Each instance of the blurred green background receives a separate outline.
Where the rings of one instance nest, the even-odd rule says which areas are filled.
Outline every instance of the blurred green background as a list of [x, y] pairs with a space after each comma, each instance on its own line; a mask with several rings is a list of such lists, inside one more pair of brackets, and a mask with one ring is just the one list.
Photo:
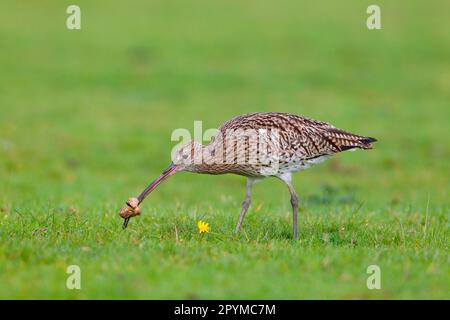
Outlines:
[[[0, 298], [427, 298], [449, 298], [450, 279], [448, 266], [450, 70], [450, 3], [443, 1], [376, 1], [381, 8], [382, 30], [368, 30], [366, 8], [374, 1], [125, 1], [1, 1], [0, 10]], [[167, 181], [143, 204], [143, 217], [131, 221], [128, 231], [122, 233], [117, 212], [127, 197], [137, 194], [170, 162], [171, 132], [178, 127], [193, 130], [193, 120], [202, 120], [204, 129], [216, 127], [235, 115], [258, 111], [290, 112], [326, 121], [355, 133], [376, 137], [379, 141], [373, 151], [341, 154], [324, 164], [295, 175], [295, 184], [302, 203], [300, 214], [300, 242], [292, 242], [288, 191], [280, 182], [267, 180], [255, 186], [254, 201], [242, 234], [235, 238], [231, 234], [245, 193], [244, 179], [235, 175], [215, 176], [180, 174]], [[77, 263], [83, 271], [83, 289], [71, 291], [65, 288], [65, 267]], [[368, 290], [365, 285], [367, 265], [379, 263], [383, 271], [383, 290]], [[81, 7], [81, 30], [66, 29], [66, 7], [72, 3]], [[203, 237], [196, 234], [196, 221], [201, 218], [211, 224], [212, 232]]]

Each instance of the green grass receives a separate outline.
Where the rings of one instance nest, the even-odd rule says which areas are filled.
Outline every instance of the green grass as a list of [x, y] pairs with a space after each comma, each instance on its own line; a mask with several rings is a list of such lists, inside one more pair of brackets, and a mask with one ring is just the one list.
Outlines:
[[[450, 298], [449, 244], [450, 68], [449, 4], [441, 1], [378, 1], [382, 11], [382, 31], [367, 31], [365, 10], [371, 1], [265, 1], [125, 1], [81, 1], [82, 31], [70, 31], [65, 28], [65, 9], [72, 1], [4, 2], [0, 5], [0, 298], [389, 298]], [[294, 182], [301, 199], [299, 242], [292, 241], [289, 195], [284, 185], [272, 178], [255, 185], [253, 203], [239, 236], [232, 233], [245, 192], [244, 179], [235, 175], [209, 176], [181, 173], [169, 179], [145, 201], [141, 218], [132, 219], [127, 230], [122, 232], [118, 210], [129, 196], [137, 195], [170, 161], [170, 133], [176, 128], [193, 129], [193, 120], [202, 120], [205, 129], [215, 127], [235, 115], [255, 111], [285, 111], [320, 119], [357, 133], [373, 136], [379, 140], [374, 151], [341, 154], [321, 165], [295, 175]], [[81, 266], [81, 290], [66, 289], [66, 267], [73, 264]], [[366, 268], [373, 264], [381, 266], [382, 290], [368, 290]], [[199, 218], [211, 224], [211, 232], [205, 235], [197, 234], [196, 223]]]

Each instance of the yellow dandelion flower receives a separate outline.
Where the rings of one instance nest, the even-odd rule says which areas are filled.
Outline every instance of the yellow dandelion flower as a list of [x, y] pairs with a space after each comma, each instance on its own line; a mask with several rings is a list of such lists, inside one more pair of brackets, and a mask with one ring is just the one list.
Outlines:
[[197, 222], [197, 226], [199, 231], [199, 233], [208, 233], [210, 229], [209, 224], [204, 222], [200, 220], [200, 221]]

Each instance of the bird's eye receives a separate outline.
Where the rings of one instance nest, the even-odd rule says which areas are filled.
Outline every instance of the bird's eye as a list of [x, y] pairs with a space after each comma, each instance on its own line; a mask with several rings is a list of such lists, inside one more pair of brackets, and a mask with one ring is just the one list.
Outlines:
[[186, 154], [182, 155], [183, 160], [184, 159], [187, 159], [189, 157], [187, 156], [189, 155]]

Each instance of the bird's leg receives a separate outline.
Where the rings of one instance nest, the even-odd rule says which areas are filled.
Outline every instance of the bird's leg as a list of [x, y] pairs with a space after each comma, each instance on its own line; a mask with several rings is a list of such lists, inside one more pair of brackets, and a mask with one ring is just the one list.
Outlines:
[[293, 236], [294, 240], [297, 240], [298, 236], [298, 197], [292, 185], [289, 188], [289, 189], [291, 196], [291, 202], [293, 213]]
[[291, 178], [291, 174], [287, 174], [279, 177], [282, 181], [284, 181], [288, 188], [291, 196], [290, 203], [291, 201], [293, 216], [293, 236], [294, 240], [297, 240], [298, 236], [298, 197], [296, 192], [292, 184]]
[[252, 185], [254, 184], [255, 180], [255, 179], [249, 177], [247, 180], [246, 192], [246, 196], [242, 204], [242, 208], [241, 211], [240, 216], [235, 229], [235, 233], [238, 233], [242, 224], [249, 207], [251, 202], [251, 195]]

